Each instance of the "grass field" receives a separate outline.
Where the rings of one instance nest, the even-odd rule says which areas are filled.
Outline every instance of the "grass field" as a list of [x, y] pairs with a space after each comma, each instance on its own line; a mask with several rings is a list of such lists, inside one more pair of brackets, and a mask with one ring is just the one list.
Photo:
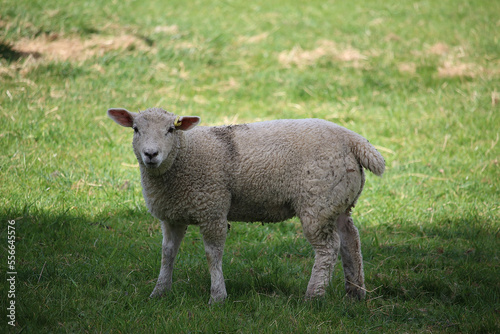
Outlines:
[[[298, 1], [286, 0], [226, 1], [176, 0], [162, 1], [4, 0], [0, 6], [0, 235], [2, 279], [0, 298], [2, 332], [175, 333], [418, 333], [492, 333], [500, 331], [500, 15], [500, 2], [483, 0], [405, 1]], [[198, 228], [189, 227], [177, 259], [172, 293], [160, 300], [149, 300], [160, 266], [161, 230], [144, 207], [137, 164], [131, 149], [131, 132], [117, 126], [104, 114], [110, 106], [135, 110], [158, 106], [180, 114], [200, 116], [204, 125], [229, 124], [271, 119], [316, 117], [332, 121], [366, 136], [386, 158], [387, 170], [381, 179], [370, 174], [353, 216], [361, 234], [368, 298], [356, 304], [344, 296], [342, 267], [338, 264], [326, 297], [312, 301], [303, 300], [313, 261], [313, 250], [304, 238], [298, 220], [269, 225], [233, 223], [225, 246], [224, 269], [229, 298], [224, 304], [208, 307], [210, 279]], [[15, 326], [9, 325], [9, 305], [15, 301]], [[15, 271], [15, 286], [6, 280]]]

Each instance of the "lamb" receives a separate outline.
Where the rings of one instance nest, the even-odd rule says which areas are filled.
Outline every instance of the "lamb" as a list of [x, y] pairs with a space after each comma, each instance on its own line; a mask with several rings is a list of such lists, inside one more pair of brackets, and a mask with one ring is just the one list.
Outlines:
[[121, 126], [134, 128], [133, 149], [139, 163], [143, 193], [146, 205], [151, 214], [160, 220], [163, 234], [161, 267], [156, 285], [150, 297], [163, 296], [172, 286], [173, 263], [188, 225], [198, 225], [202, 235], [211, 278], [210, 304], [223, 301], [227, 296], [222, 267], [222, 258], [229, 221], [246, 222], [280, 222], [295, 216], [300, 219], [305, 236], [315, 250], [315, 259], [306, 293], [306, 299], [324, 295], [340, 250], [344, 272], [346, 294], [361, 300], [366, 296], [361, 248], [358, 230], [354, 225], [350, 213], [362, 191], [365, 182], [364, 167], [380, 177], [386, 168], [384, 158], [365, 138], [339, 125], [321, 119], [277, 120], [235, 125], [210, 127], [198, 126], [201, 118], [194, 116], [178, 116], [159, 108], [151, 108], [139, 113], [130, 112], [124, 109], [108, 109], [108, 116]]

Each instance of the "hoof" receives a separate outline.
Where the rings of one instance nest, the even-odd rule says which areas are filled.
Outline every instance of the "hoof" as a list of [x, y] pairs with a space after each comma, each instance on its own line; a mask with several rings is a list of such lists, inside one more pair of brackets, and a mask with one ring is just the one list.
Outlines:
[[216, 297], [212, 296], [211, 296], [209, 300], [209, 305], [221, 304], [224, 303], [227, 297], [227, 295], [223, 295], [219, 296]]
[[366, 289], [353, 286], [348, 286], [350, 287], [346, 287], [346, 291], [347, 295], [348, 296], [353, 299], [360, 300], [361, 300], [365, 299], [366, 295]]
[[151, 293], [149, 297], [151, 299], [155, 298], [158, 299], [163, 297], [163, 294], [161, 294]]
[[323, 287], [308, 287], [308, 288], [305, 295], [305, 300], [311, 300], [316, 298], [323, 297], [326, 293], [326, 289]]
[[156, 289], [155, 288], [151, 294], [150, 294], [149, 298], [160, 298], [164, 296], [165, 295], [165, 291], [161, 291]]

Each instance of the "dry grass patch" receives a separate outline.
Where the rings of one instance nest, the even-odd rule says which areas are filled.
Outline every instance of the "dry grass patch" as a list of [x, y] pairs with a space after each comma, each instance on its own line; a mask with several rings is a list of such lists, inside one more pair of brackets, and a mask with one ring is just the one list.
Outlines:
[[438, 42], [427, 48], [426, 55], [429, 56], [440, 56], [442, 62], [437, 70], [437, 76], [441, 78], [466, 77], [473, 78], [483, 73], [484, 69], [478, 64], [463, 61], [467, 56], [464, 46], [449, 47], [446, 43]]
[[13, 49], [18, 52], [28, 55], [32, 55], [37, 58], [60, 61], [83, 61], [95, 56], [101, 56], [110, 51], [131, 49], [148, 50], [152, 49], [144, 40], [136, 36], [127, 34], [116, 36], [110, 36], [92, 35], [89, 39], [84, 39], [77, 37], [63, 37], [56, 34], [52, 35], [42, 35], [34, 39], [23, 38], [13, 44]]
[[445, 61], [442, 66], [438, 67], [438, 77], [444, 78], [449, 77], [468, 77], [472, 78], [481, 72], [481, 68], [475, 64], [471, 63], [463, 63], [455, 61]]
[[350, 46], [344, 47], [338, 46], [335, 42], [327, 40], [322, 40], [317, 43], [319, 46], [312, 50], [303, 50], [300, 46], [296, 46], [290, 50], [279, 53], [278, 58], [279, 62], [286, 67], [296, 66], [301, 68], [305, 67], [312, 66], [318, 63], [320, 59], [326, 58], [334, 61], [345, 62], [349, 62], [353, 66], [359, 66], [360, 62], [368, 58], [358, 50]]
[[402, 63], [398, 64], [398, 68], [399, 72], [404, 73], [415, 74], [416, 72], [417, 66], [415, 63], [411, 62], [406, 62], [408, 63]]
[[429, 47], [428, 52], [429, 54], [438, 55], [443, 55], [447, 54], [450, 50], [450, 48], [447, 44], [440, 42], [439, 42]]
[[259, 43], [267, 39], [270, 34], [269, 32], [263, 32], [263, 33], [251, 36], [241, 36], [238, 38], [238, 42], [244, 44], [254, 44]]
[[392, 42], [392, 41], [396, 42], [401, 41], [401, 37], [394, 33], [390, 33], [383, 39], [387, 42]]
[[159, 33], [169, 35], [175, 35], [179, 33], [179, 29], [177, 25], [170, 25], [166, 26], [156, 26], [153, 31], [155, 33]]

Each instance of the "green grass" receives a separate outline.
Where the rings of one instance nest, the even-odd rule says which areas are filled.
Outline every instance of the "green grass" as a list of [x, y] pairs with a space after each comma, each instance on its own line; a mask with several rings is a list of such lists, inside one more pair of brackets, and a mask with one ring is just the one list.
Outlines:
[[[16, 328], [7, 325], [8, 287], [6, 280], [0, 285], [1, 327], [13, 333], [76, 332], [123, 332], [210, 333], [214, 332], [283, 333], [379, 332], [383, 333], [422, 332], [493, 333], [500, 329], [500, 170], [500, 82], [499, 1], [310, 1], [306, 4], [291, 0], [259, 1], [45, 1], [9, 0], [0, 5], [0, 213], [1, 267], [7, 279], [8, 221], [16, 221]], [[149, 300], [160, 266], [161, 233], [158, 222], [146, 212], [131, 146], [131, 133], [117, 126], [104, 115], [108, 108], [146, 109], [157, 105], [181, 114], [199, 115], [205, 125], [283, 118], [319, 117], [341, 124], [367, 137], [385, 156], [388, 168], [382, 178], [370, 176], [353, 216], [361, 234], [368, 297], [358, 304], [344, 297], [342, 268], [338, 265], [325, 299], [303, 301], [314, 253], [303, 237], [298, 220], [272, 225], [232, 223], [223, 262], [229, 298], [224, 304], [208, 307], [210, 280], [199, 231], [190, 226], [177, 259], [172, 293], [160, 300]], [[72, 52], [62, 58], [61, 50]]]

